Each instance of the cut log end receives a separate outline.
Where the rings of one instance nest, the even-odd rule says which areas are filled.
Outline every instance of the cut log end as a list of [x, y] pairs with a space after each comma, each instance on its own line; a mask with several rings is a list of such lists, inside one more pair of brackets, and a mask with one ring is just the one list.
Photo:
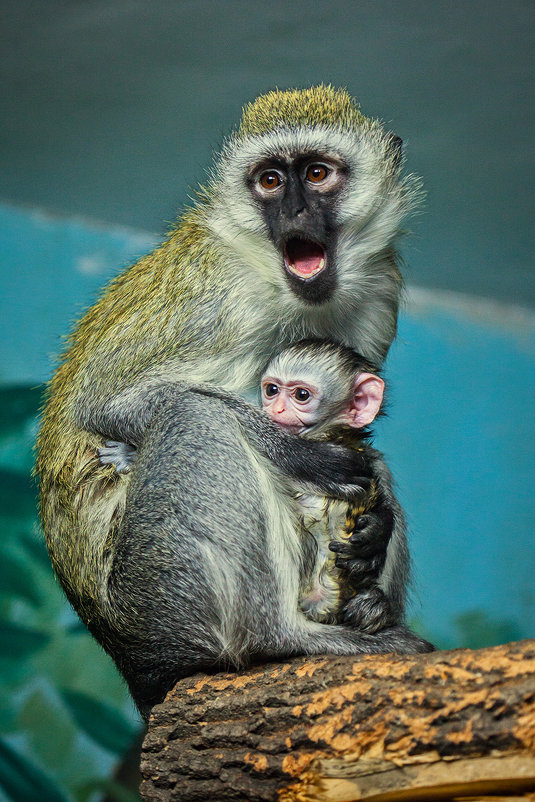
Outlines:
[[219, 800], [293, 802], [400, 802], [404, 800], [521, 800], [535, 802], [535, 641], [523, 641], [475, 651], [465, 649], [414, 656], [384, 655], [380, 656], [299, 658], [234, 674], [196, 675], [182, 680], [154, 710], [143, 746], [141, 795], [145, 802], [215, 802]]

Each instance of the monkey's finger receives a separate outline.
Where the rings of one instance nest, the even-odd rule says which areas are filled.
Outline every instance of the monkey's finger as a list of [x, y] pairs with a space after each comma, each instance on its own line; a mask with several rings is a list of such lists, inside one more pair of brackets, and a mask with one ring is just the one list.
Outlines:
[[355, 559], [348, 561], [347, 569], [352, 580], [361, 577], [372, 577], [377, 578], [384, 565], [384, 556], [377, 555], [369, 559]]
[[356, 476], [354, 482], [355, 488], [357, 492], [362, 493], [366, 493], [370, 492], [373, 483], [373, 479], [368, 477], [362, 476]]
[[117, 453], [115, 449], [107, 448], [99, 448], [98, 451], [98, 455], [101, 463], [106, 464], [112, 462], [117, 458]]
[[360, 531], [365, 529], [371, 525], [377, 522], [377, 516], [372, 516], [368, 514], [363, 514], [358, 516], [355, 522], [354, 526], [354, 530]]
[[112, 450], [120, 454], [126, 454], [134, 456], [137, 454], [137, 450], [135, 446], [129, 444], [129, 443], [118, 441], [107, 440], [105, 443], [106, 448], [101, 450]]
[[376, 581], [384, 564], [384, 558], [376, 557], [368, 560], [356, 559], [349, 559], [341, 554], [337, 554], [335, 558], [335, 566], [345, 572], [348, 580], [353, 587], [360, 589]]
[[331, 551], [335, 553], [348, 557], [353, 557], [353, 550], [350, 545], [343, 542], [337, 541], [331, 541], [328, 546]]
[[125, 443], [109, 441], [106, 441], [105, 446], [98, 449], [99, 456], [110, 455], [114, 455], [120, 458], [125, 458], [131, 461], [137, 460], [137, 450], [135, 447]]
[[388, 541], [392, 533], [393, 523], [391, 513], [383, 514], [380, 512], [370, 512], [368, 513], [359, 515], [355, 520], [351, 522], [351, 537], [349, 538], [351, 542], [362, 542], [373, 539], [380, 544]]
[[107, 457], [100, 458], [100, 465], [113, 465], [118, 473], [127, 473], [131, 471], [131, 465], [119, 459], [115, 458]]
[[355, 541], [350, 538], [348, 542], [350, 550], [350, 556], [354, 559], [364, 559], [368, 560], [373, 557], [385, 557], [386, 554], [385, 543], [378, 543], [373, 540]]
[[350, 485], [344, 485], [340, 487], [340, 497], [350, 500], [360, 500], [370, 492], [373, 480], [366, 477], [357, 476]]
[[353, 546], [355, 553], [359, 552], [366, 553], [379, 552], [385, 549], [391, 535], [391, 530], [384, 525], [381, 519], [377, 516], [373, 516], [366, 524], [364, 528], [358, 529], [356, 524], [346, 541]]
[[355, 544], [349, 540], [344, 542], [338, 541], [331, 541], [328, 548], [333, 552], [342, 556], [350, 560], [364, 560], [368, 561], [372, 558], [384, 558], [385, 547], [377, 548], [376, 544], [367, 542]]

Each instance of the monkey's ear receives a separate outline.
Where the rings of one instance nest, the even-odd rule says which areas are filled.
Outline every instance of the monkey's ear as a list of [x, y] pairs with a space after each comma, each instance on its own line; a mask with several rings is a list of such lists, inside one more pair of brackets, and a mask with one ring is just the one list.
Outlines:
[[355, 379], [351, 395], [350, 406], [348, 410], [349, 421], [349, 425], [355, 428], [361, 428], [369, 424], [374, 420], [380, 409], [383, 398], [384, 390], [384, 381], [376, 375], [367, 373], [359, 373]]
[[392, 133], [388, 135], [389, 141], [389, 149], [393, 157], [393, 162], [395, 167], [398, 167], [401, 161], [403, 153], [402, 150], [403, 146], [403, 142], [401, 138], [396, 135]]

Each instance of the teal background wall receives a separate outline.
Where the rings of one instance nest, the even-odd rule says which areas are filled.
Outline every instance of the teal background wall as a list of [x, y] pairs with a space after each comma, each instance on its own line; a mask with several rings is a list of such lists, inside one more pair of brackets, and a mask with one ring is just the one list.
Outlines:
[[386, 363], [391, 415], [377, 426], [377, 442], [392, 466], [409, 519], [415, 578], [411, 616], [419, 629], [443, 647], [488, 645], [534, 634], [535, 298], [533, 203], [533, 111], [535, 6], [530, 2], [383, 0], [328, 0], [258, 3], [249, 0], [103, 1], [19, 0], [2, 4], [0, 186], [0, 520], [0, 802], [129, 800], [136, 798], [113, 778], [140, 724], [114, 667], [70, 611], [51, 573], [35, 520], [35, 493], [30, 474], [39, 400], [68, 330], [110, 277], [156, 244], [203, 173], [225, 132], [237, 121], [241, 105], [263, 90], [325, 81], [347, 86], [368, 114], [382, 118], [406, 143], [409, 170], [423, 175], [428, 196], [424, 211], [413, 219], [404, 250], [409, 287], [398, 338]]
[[242, 103], [273, 87], [303, 86], [322, 81], [348, 87], [368, 115], [380, 117], [406, 142], [410, 169], [424, 176], [428, 196], [425, 213], [411, 222], [416, 232], [406, 276], [416, 284], [494, 296], [518, 303], [535, 303], [533, 202], [535, 153], [533, 148], [535, 64], [534, 53], [535, 5], [529, 0], [311, 0], [154, 0], [150, 4], [139, 0], [5, 0], [1, 5], [0, 80], [5, 89], [2, 99], [1, 196], [9, 200], [161, 233], [200, 178], [222, 136], [238, 121]]

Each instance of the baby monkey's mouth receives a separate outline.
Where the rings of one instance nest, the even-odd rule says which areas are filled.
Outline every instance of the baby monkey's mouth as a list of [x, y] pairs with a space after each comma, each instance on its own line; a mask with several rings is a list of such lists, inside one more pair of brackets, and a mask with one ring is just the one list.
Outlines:
[[277, 425], [282, 428], [286, 431], [292, 434], [301, 434], [306, 431], [309, 427], [302, 423], [296, 423], [290, 424], [286, 423], [276, 420]]
[[292, 275], [304, 281], [312, 279], [325, 270], [327, 259], [325, 250], [323, 246], [310, 240], [297, 237], [293, 237], [288, 239], [284, 246], [284, 259], [286, 270]]

